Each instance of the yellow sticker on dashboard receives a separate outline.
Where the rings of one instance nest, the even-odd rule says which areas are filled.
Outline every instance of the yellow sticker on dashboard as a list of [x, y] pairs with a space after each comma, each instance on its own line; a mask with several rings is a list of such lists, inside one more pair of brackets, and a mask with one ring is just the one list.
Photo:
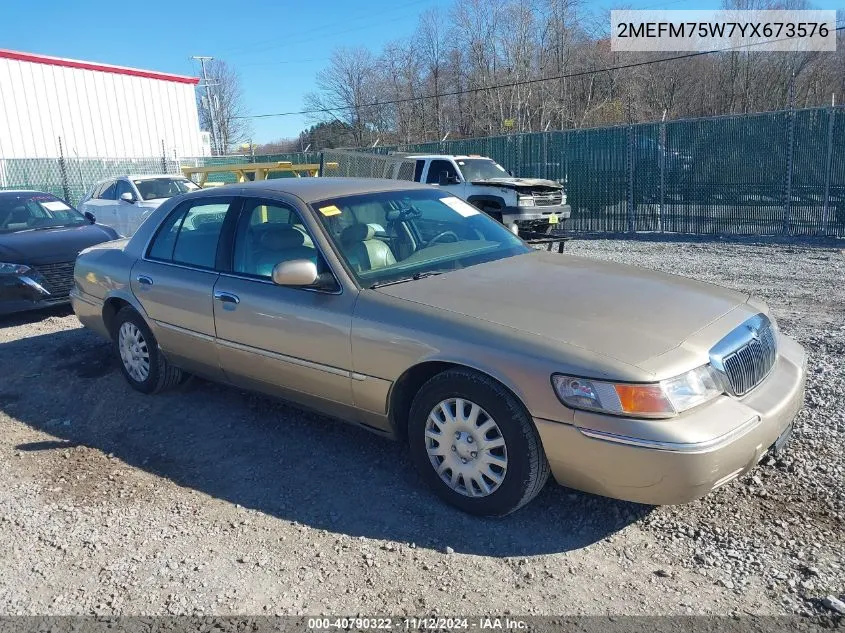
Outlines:
[[319, 210], [324, 216], [329, 217], [336, 215], [341, 214], [341, 210], [337, 206], [333, 205], [330, 205], [325, 207], [321, 207]]

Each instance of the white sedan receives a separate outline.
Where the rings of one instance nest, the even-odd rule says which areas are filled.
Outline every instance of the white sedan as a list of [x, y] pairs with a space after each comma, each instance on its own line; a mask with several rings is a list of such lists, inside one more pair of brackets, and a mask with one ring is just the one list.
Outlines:
[[162, 174], [164, 175], [129, 175], [98, 182], [78, 205], [79, 211], [92, 213], [99, 223], [112, 227], [122, 236], [127, 237], [132, 235], [146, 218], [166, 200], [180, 194], [200, 189], [198, 185], [184, 177]]

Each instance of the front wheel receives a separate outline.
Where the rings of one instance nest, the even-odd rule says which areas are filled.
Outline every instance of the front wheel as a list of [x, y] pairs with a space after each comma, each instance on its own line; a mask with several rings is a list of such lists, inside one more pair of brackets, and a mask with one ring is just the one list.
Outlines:
[[174, 386], [183, 381], [184, 375], [180, 369], [170, 364], [159, 349], [155, 337], [140, 314], [131, 307], [124, 307], [115, 315], [112, 334], [114, 348], [120, 360], [122, 373], [131, 386], [142, 393], [152, 394]]
[[549, 476], [549, 468], [536, 428], [521, 403], [504, 387], [487, 376], [468, 370], [454, 369], [439, 374], [425, 383], [415, 397], [411, 407], [408, 434], [412, 458], [421, 475], [441, 498], [468, 513], [485, 516], [502, 516], [519, 509], [539, 493]]

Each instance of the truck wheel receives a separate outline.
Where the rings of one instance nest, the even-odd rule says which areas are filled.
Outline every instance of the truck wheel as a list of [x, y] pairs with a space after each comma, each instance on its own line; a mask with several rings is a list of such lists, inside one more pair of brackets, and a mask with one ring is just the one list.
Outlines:
[[480, 210], [498, 222], [502, 224], [502, 212], [495, 207], [487, 206], [479, 206]]

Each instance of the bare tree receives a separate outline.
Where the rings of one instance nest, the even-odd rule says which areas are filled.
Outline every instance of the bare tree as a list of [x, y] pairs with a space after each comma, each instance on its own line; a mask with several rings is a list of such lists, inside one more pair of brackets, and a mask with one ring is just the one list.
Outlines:
[[377, 102], [377, 96], [375, 89], [378, 77], [375, 58], [368, 49], [360, 47], [352, 49], [344, 48], [333, 50], [328, 67], [318, 73], [316, 80], [318, 90], [305, 96], [306, 109], [318, 111], [310, 115], [313, 121], [319, 123], [335, 119], [349, 126], [352, 131], [354, 140], [359, 145], [365, 144], [372, 135], [374, 121], [377, 117], [377, 109], [368, 105]]
[[247, 119], [241, 117], [246, 115], [240, 78], [237, 72], [224, 61], [214, 59], [206, 65], [211, 101], [209, 105], [206, 89], [201, 85], [197, 93], [198, 107], [201, 129], [213, 130], [218, 144], [218, 153], [226, 153], [239, 144], [249, 140], [251, 129]]
[[[317, 90], [306, 98], [308, 108], [319, 110], [313, 120], [338, 122], [337, 129], [350, 130], [354, 144], [365, 145], [375, 141], [406, 143], [438, 140], [448, 132], [452, 138], [635, 122], [686, 117], [741, 113], [828, 104], [833, 93], [845, 93], [845, 33], [840, 33], [838, 52], [767, 53], [750, 50], [737, 50], [680, 60], [653, 53], [620, 53], [611, 50], [607, 32], [609, 15], [587, 10], [583, 0], [452, 0], [451, 9], [423, 13], [413, 36], [388, 43], [380, 52], [360, 49], [335, 51], [328, 67], [318, 75]], [[723, 0], [724, 9], [805, 8], [808, 0]], [[654, 62], [643, 66], [613, 69], [634, 62]]]

